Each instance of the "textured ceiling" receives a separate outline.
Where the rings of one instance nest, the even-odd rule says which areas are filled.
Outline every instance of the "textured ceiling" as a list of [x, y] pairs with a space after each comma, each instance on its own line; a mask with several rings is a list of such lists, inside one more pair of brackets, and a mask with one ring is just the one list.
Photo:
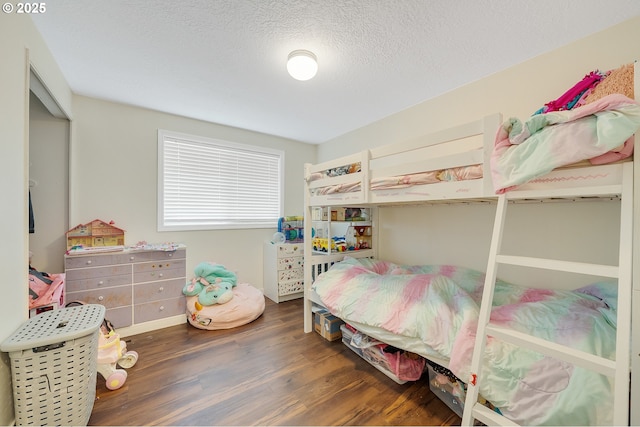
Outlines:
[[[46, 13], [32, 17], [74, 93], [138, 106], [311, 143], [321, 143], [399, 111], [626, 20], [640, 14], [640, 0], [547, 0], [525, 1], [503, 0], [252, 0], [57, 0], [47, 3]], [[309, 49], [317, 55], [320, 69], [314, 80], [298, 82], [287, 75], [285, 62], [290, 50]]]

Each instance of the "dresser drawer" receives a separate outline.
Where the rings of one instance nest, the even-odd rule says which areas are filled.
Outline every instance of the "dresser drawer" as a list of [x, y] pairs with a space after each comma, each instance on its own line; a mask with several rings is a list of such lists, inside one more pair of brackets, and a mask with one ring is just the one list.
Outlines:
[[139, 304], [134, 307], [134, 320], [136, 324], [176, 315], [185, 315], [186, 311], [186, 302], [184, 296], [176, 298], [156, 301], [142, 304]]
[[133, 252], [129, 253], [130, 257], [129, 262], [161, 261], [179, 259], [186, 259], [186, 249], [181, 249], [174, 251], [145, 251]]
[[303, 244], [282, 244], [277, 246], [277, 256], [278, 258], [294, 256], [303, 256]]
[[119, 286], [130, 285], [132, 281], [131, 273], [121, 275], [105, 276], [80, 279], [66, 280], [66, 288], [67, 292], [80, 291], [90, 289], [100, 289]]
[[278, 271], [278, 282], [293, 280], [302, 280], [304, 277], [304, 270], [301, 268], [294, 268], [296, 269], [284, 270]]
[[97, 267], [93, 268], [71, 269], [65, 270], [66, 276], [65, 275], [66, 280], [73, 280], [95, 278], [126, 274], [131, 275], [132, 268], [131, 265], [112, 265], [114, 266]]
[[105, 315], [105, 319], [109, 320], [113, 325], [116, 329], [119, 328], [129, 326], [133, 324], [133, 311], [131, 306], [126, 306], [109, 309], [107, 309]]
[[186, 275], [186, 260], [175, 260], [160, 262], [147, 262], [134, 265], [133, 281], [136, 283], [185, 277]]
[[114, 287], [116, 288], [111, 288], [95, 290], [91, 290], [76, 292], [68, 292], [66, 299], [68, 301], [72, 301], [77, 300], [82, 301], [88, 304], [103, 304], [107, 309], [112, 308], [132, 305], [132, 293], [130, 287]]
[[277, 270], [286, 270], [296, 268], [302, 268], [303, 266], [304, 257], [286, 257], [277, 259]]
[[185, 284], [185, 279], [174, 279], [170, 280], [166, 280], [134, 285], [134, 300], [136, 305], [143, 303], [165, 299], [180, 297]]
[[68, 269], [81, 268], [99, 266], [121, 264], [125, 264], [129, 262], [129, 255], [125, 253], [115, 253], [113, 254], [78, 255], [73, 255], [65, 257], [65, 268]]

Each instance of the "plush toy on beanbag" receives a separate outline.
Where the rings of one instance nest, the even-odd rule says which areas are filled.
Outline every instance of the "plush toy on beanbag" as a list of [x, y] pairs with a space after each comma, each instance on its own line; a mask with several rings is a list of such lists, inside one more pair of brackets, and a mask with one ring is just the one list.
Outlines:
[[206, 262], [201, 262], [194, 270], [195, 276], [191, 281], [187, 282], [183, 290], [183, 294], [187, 296], [198, 296], [198, 303], [205, 306], [228, 303], [233, 297], [232, 289], [237, 285], [237, 279], [236, 274], [228, 270], [222, 265]]

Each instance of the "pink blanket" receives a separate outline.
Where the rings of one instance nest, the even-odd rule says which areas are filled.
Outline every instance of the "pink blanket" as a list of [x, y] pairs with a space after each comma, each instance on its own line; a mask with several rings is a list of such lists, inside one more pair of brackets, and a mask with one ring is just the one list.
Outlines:
[[50, 274], [38, 272], [34, 270], [31, 270], [29, 276], [29, 288], [30, 292], [29, 309], [40, 307], [51, 304], [57, 300], [59, 300], [59, 294], [63, 291], [65, 275], [64, 273]]

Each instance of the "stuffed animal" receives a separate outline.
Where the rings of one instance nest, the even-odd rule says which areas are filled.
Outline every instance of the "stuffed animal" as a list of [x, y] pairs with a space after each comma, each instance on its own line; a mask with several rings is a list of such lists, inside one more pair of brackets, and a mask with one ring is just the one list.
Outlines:
[[202, 262], [195, 267], [195, 277], [185, 285], [182, 292], [187, 296], [198, 296], [198, 301], [200, 305], [207, 306], [217, 304], [224, 304], [233, 298], [232, 288], [237, 285], [237, 279], [236, 274], [228, 270], [222, 265], [206, 262]]

